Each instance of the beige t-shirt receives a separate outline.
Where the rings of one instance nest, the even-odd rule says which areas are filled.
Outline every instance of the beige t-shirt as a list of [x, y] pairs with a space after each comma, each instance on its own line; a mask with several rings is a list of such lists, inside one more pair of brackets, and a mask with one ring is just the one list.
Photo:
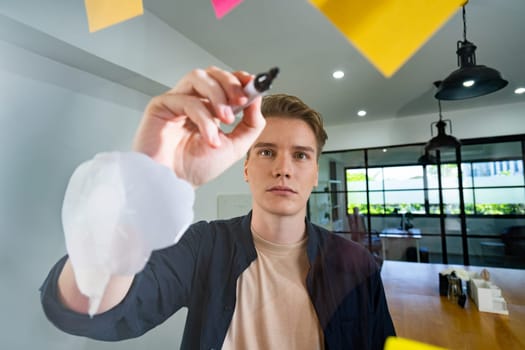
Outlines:
[[306, 250], [307, 239], [291, 245], [276, 244], [265, 240], [261, 237], [254, 233], [254, 241], [258, 256], [241, 275], [237, 282], [237, 301], [233, 317], [223, 345], [223, 349], [324, 349], [323, 333], [313, 306], [308, 295], [305, 282], [309, 267]]

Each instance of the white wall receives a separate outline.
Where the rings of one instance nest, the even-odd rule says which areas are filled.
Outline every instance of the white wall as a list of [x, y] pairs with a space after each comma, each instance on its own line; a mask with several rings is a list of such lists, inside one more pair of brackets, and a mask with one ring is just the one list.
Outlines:
[[[118, 85], [49, 60], [0, 41], [0, 160], [1, 166], [0, 177], [0, 297], [1, 302], [0, 325], [2, 332], [2, 349], [133, 349], [179, 347], [185, 312], [181, 313], [153, 332], [139, 339], [116, 344], [97, 342], [67, 335], [54, 328], [45, 318], [40, 306], [38, 289], [49, 269], [65, 252], [60, 216], [62, 198], [69, 176], [77, 165], [100, 151], [113, 150], [129, 150], [136, 126], [149, 97]], [[87, 86], [117, 97], [119, 103], [93, 97], [89, 94], [81, 92]], [[24, 66], [41, 71], [38, 79], [29, 77]], [[141, 104], [141, 109], [128, 107]], [[63, 85], [55, 84], [61, 80]]]
[[[182, 310], [163, 325], [140, 338], [119, 343], [106, 343], [70, 336], [55, 329], [45, 318], [40, 306], [38, 290], [49, 269], [65, 252], [60, 213], [63, 196], [69, 177], [76, 166], [101, 151], [114, 150], [129, 150], [136, 127], [149, 97], [108, 81], [52, 61], [4, 42], [0, 41], [0, 124], [1, 136], [0, 159], [2, 166], [0, 174], [0, 296], [2, 303], [0, 327], [9, 331], [2, 333], [2, 349], [27, 349], [37, 347], [44, 349], [110, 349], [179, 348], [186, 312]], [[195, 220], [217, 218], [216, 198], [218, 194], [249, 193], [248, 187], [242, 178], [242, 159], [218, 179], [198, 189], [195, 207]], [[111, 95], [119, 96], [118, 103], [95, 97], [81, 91], [87, 86], [104, 91]], [[29, 77], [24, 67], [29, 66], [50, 74], [40, 74], [38, 79]], [[62, 85], [55, 84], [62, 79]], [[142, 108], [129, 108], [138, 105]]]
[[[199, 68], [214, 64], [225, 67], [225, 65], [188, 39], [151, 14], [145, 11], [143, 15], [94, 33], [88, 33], [87, 20], [85, 12], [84, 1], [58, 0], [52, 0], [49, 5], [43, 5], [42, 0], [25, 0], [23, 1], [0, 1], [0, 13], [11, 19], [101, 58], [168, 86], [172, 86], [188, 71], [192, 68]], [[12, 37], [18, 33], [10, 33]]]
[[[99, 151], [128, 150], [143, 109], [150, 97], [117, 84], [143, 85], [144, 78], [171, 87], [189, 70], [210, 65], [227, 66], [147, 12], [142, 16], [94, 34], [88, 34], [83, 1], [55, 0], [45, 5], [40, 0], [0, 1], [0, 159], [2, 166], [0, 175], [0, 285], [2, 344], [3, 349], [110, 349], [179, 348], [186, 312], [182, 310], [161, 326], [137, 339], [116, 343], [99, 342], [71, 336], [57, 330], [46, 320], [40, 306], [38, 289], [49, 269], [65, 252], [60, 216], [62, 198], [69, 177], [76, 166]], [[241, 176], [242, 166], [237, 173], [233, 168], [223, 180], [213, 182], [197, 192], [196, 219], [216, 217], [215, 194], [222, 190], [231, 193], [241, 190], [234, 176]], [[96, 76], [57, 62], [58, 61], [89, 68]], [[123, 70], [111, 71], [112, 66]], [[85, 61], [82, 57], [84, 53], [89, 55]], [[50, 46], [42, 48], [42, 41]], [[37, 54], [59, 60], [54, 61]]]
[[218, 211], [217, 206], [217, 200], [219, 195], [236, 194], [250, 194], [249, 188], [244, 180], [243, 173], [243, 165], [244, 159], [241, 159], [218, 178], [207, 184], [199, 188], [196, 193], [196, 201], [194, 206], [195, 220], [209, 220], [216, 219]]

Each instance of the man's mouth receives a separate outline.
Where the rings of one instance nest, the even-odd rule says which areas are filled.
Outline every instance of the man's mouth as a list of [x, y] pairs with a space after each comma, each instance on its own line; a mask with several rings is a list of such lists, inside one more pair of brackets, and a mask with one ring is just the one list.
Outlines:
[[273, 186], [268, 189], [269, 192], [280, 193], [291, 193], [293, 194], [298, 193], [291, 188], [287, 186]]

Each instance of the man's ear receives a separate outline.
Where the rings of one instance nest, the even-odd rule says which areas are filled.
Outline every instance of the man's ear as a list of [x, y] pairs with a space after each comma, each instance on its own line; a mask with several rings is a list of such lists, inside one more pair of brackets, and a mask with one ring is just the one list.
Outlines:
[[243, 176], [245, 181], [248, 182], [248, 169], [247, 164], [248, 160], [246, 159], [245, 158], [244, 165]]

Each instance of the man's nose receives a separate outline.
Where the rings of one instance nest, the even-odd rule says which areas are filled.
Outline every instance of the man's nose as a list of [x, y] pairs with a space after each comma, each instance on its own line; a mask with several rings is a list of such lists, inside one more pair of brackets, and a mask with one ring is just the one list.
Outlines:
[[292, 174], [292, 161], [291, 156], [281, 154], [281, 155], [277, 156], [274, 163], [273, 176], [278, 177], [284, 177], [289, 178]]

